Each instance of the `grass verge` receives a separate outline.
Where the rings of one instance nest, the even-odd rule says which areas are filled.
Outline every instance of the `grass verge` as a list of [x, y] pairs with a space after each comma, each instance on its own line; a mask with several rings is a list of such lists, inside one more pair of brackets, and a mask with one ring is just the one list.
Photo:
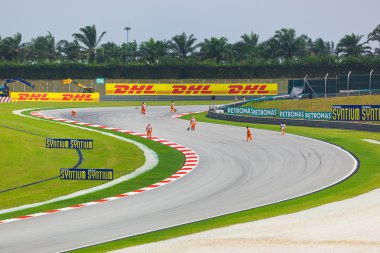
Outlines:
[[[60, 168], [71, 168], [78, 162], [79, 158], [77, 151], [69, 149], [64, 150], [60, 149], [49, 149], [45, 148], [45, 137], [60, 138], [82, 138], [94, 140], [94, 148], [91, 150], [82, 150], [83, 157], [83, 161], [79, 168], [112, 168], [114, 171], [114, 177], [117, 178], [123, 175], [128, 174], [144, 164], [144, 159], [143, 152], [134, 144], [106, 136], [99, 133], [85, 131], [57, 124], [50, 124], [44, 121], [18, 117], [17, 124], [25, 124], [16, 128], [4, 128], [0, 126], [1, 136], [0, 150], [4, 150], [0, 164], [0, 172], [2, 176], [0, 190], [10, 189], [58, 176]], [[18, 188], [10, 191], [0, 193], [0, 209], [15, 207], [30, 203], [35, 203], [44, 201], [81, 190], [93, 187], [105, 183], [105, 181], [75, 180], [62, 180], [56, 178], [51, 180], [25, 187]], [[29, 133], [24, 132], [26, 128]]]
[[[96, 192], [67, 200], [54, 203], [38, 207], [0, 215], [0, 220], [49, 210], [86, 202], [123, 193], [144, 187], [151, 184], [159, 181], [171, 175], [183, 165], [184, 161], [184, 156], [180, 152], [162, 144], [139, 137], [105, 130], [101, 130], [107, 132], [137, 141], [146, 145], [156, 152], [159, 158], [159, 163], [154, 169], [124, 183]], [[62, 131], [74, 131], [70, 137], [77, 137], [75, 134], [82, 138], [95, 138], [96, 134], [104, 138], [104, 146], [108, 147], [111, 146], [116, 149], [110, 151], [120, 152], [123, 156], [122, 164], [125, 164], [125, 159], [131, 162], [132, 166], [139, 165], [134, 160], [137, 153], [125, 154], [125, 142], [120, 141], [123, 146], [113, 145], [109, 145], [115, 143], [115, 139], [111, 137], [107, 137], [96, 133], [76, 129], [49, 121], [45, 120], [37, 120], [13, 115], [11, 112], [18, 109], [36, 107], [37, 103], [21, 103], [17, 104], [6, 104], [1, 112], [0, 124], [26, 131], [36, 132], [53, 131], [50, 133], [59, 133], [58, 137], [62, 137]], [[9, 142], [4, 142], [0, 143], [0, 152], [8, 152], [14, 159], [2, 159], [3, 165], [7, 168], [12, 165], [12, 160], [18, 160], [18, 155], [22, 156], [22, 149], [31, 147], [31, 155], [45, 157], [45, 154], [38, 153], [38, 151], [43, 151], [38, 148], [33, 148], [36, 144], [34, 139], [26, 141], [25, 146], [17, 146], [13, 149], [9, 150]], [[56, 108], [66, 106], [62, 104], [56, 103], [53, 104], [39, 103], [45, 107], [54, 107]], [[97, 158], [93, 161], [103, 161], [107, 158], [96, 152], [92, 151]], [[116, 103], [105, 103], [103, 104], [91, 104], [91, 106], [114, 106]], [[9, 131], [0, 131], [2, 138], [8, 138]], [[75, 159], [67, 161], [68, 165], [76, 163], [77, 157]], [[124, 105], [133, 105], [133, 103], [117, 103], [118, 107]], [[5, 208], [6, 200], [1, 200], [1, 209]], [[70, 104], [71, 106], [78, 107], [83, 106], [83, 104]], [[31, 163], [29, 167], [38, 166], [38, 164]], [[96, 163], [92, 164], [90, 160], [88, 166], [95, 166]], [[110, 153], [106, 149], [105, 156]], [[39, 138], [43, 141], [44, 137], [34, 137]], [[2, 173], [6, 169], [0, 169]], [[28, 195], [25, 192], [20, 195]], [[11, 193], [10, 198], [15, 197]], [[55, 135], [48, 137], [57, 137]], [[59, 160], [56, 163], [61, 164]], [[22, 167], [26, 166], [21, 163]], [[59, 180], [54, 182], [58, 183]], [[141, 150], [136, 151], [141, 152]]]
[[[74, 252], [103, 252], [168, 239], [212, 229], [223, 227], [235, 224], [259, 220], [280, 215], [292, 213], [329, 203], [342, 200], [366, 193], [372, 190], [380, 187], [380, 172], [379, 168], [380, 160], [380, 145], [365, 142], [361, 140], [365, 138], [380, 141], [380, 133], [344, 130], [297, 127], [288, 127], [288, 133], [296, 134], [326, 141], [340, 146], [353, 153], [360, 161], [360, 169], [356, 174], [340, 184], [334, 186], [310, 195], [279, 203], [223, 216], [159, 231], [149, 233], [77, 250]], [[243, 127], [247, 126], [247, 123], [241, 123], [217, 120], [207, 118], [205, 113], [201, 113], [196, 116], [198, 121], [220, 124], [225, 124]], [[275, 131], [279, 131], [279, 126], [256, 124], [248, 124], [250, 127]], [[190, 119], [192, 115], [187, 115], [183, 119]]]

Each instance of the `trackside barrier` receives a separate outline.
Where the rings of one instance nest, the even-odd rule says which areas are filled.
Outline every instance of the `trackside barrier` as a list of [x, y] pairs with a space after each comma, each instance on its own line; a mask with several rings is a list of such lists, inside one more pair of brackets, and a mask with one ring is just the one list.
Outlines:
[[303, 126], [310, 127], [329, 128], [340, 129], [353, 130], [375, 132], [380, 132], [380, 125], [374, 124], [355, 123], [349, 122], [328, 121], [308, 120], [285, 119], [271, 118], [265, 118], [253, 117], [245, 116], [229, 115], [222, 113], [218, 113], [210, 110], [206, 116], [213, 119], [217, 119], [230, 121], [251, 123], [280, 125], [284, 120], [287, 126]]
[[37, 101], [40, 102], [99, 102], [99, 97], [100, 97], [99, 93], [58, 93], [36, 92], [11, 92], [11, 97], [12, 101], [22, 102], [26, 101], [33, 102]]
[[221, 84], [223, 83], [216, 84], [212, 83], [208, 84], [170, 84], [166, 83], [138, 84], [114, 83], [106, 83], [106, 95], [120, 96], [131, 95], [147, 95], [154, 96], [158, 95], [177, 96], [210, 96], [212, 95], [217, 96], [222, 95], [237, 96], [258, 95], [262, 96], [271, 95], [277, 95], [277, 83], [262, 83], [240, 84], [235, 83], [231, 84]]

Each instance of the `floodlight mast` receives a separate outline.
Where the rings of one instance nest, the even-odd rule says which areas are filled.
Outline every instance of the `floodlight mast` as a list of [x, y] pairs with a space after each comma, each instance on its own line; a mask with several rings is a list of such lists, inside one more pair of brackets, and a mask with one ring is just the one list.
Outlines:
[[133, 29], [130, 27], [126, 27], [123, 29], [127, 31], [127, 45], [129, 42], [129, 31]]

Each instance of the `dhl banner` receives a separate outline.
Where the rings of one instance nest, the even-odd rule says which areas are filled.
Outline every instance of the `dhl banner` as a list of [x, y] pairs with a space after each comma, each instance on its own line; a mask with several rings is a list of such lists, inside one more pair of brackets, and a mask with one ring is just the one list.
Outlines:
[[277, 95], [277, 84], [275, 83], [240, 84], [133, 84], [111, 83], [106, 83], [106, 95], [199, 95], [235, 95], [233, 96], [242, 95]]
[[13, 92], [12, 91], [11, 96], [12, 101], [18, 102], [27, 101], [52, 102], [99, 102], [99, 93], [50, 93], [28, 92]]

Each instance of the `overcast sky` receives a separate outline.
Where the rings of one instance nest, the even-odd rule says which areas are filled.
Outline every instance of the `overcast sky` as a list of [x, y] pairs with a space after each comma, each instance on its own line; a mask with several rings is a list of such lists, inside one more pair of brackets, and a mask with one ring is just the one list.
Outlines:
[[325, 40], [337, 42], [345, 35], [353, 33], [366, 36], [380, 23], [380, 0], [260, 0], [190, 0], [184, 1], [176, 0], [34, 0], [0, 0], [1, 19], [0, 24], [0, 34], [2, 38], [13, 35], [17, 32], [22, 33], [24, 42], [41, 35], [46, 35], [49, 30], [55, 37], [57, 41], [63, 39], [72, 40], [72, 34], [79, 31], [79, 28], [95, 24], [99, 34], [103, 31], [107, 32], [102, 42], [110, 41], [120, 44], [126, 41], [126, 32], [122, 29], [127, 26], [133, 28], [129, 33], [129, 41], [135, 40], [139, 43], [152, 37], [156, 39], [171, 39], [174, 35], [182, 33], [193, 34], [199, 42], [207, 38], [225, 36], [230, 43], [238, 41], [243, 34], [253, 32], [258, 34], [261, 42], [273, 36], [274, 32], [283, 28], [295, 28], [297, 35], [305, 34], [314, 39], [320, 37]]

